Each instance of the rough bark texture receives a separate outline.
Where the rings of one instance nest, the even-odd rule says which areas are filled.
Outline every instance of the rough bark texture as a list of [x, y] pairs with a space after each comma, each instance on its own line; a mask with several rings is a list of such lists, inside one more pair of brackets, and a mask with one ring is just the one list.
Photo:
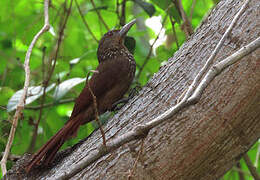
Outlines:
[[[204, 93], [201, 100], [195, 105], [189, 107], [179, 113], [167, 122], [151, 130], [149, 134], [144, 141], [144, 149], [134, 173], [133, 179], [198, 179], [203, 180], [218, 179], [234, 165], [250, 148], [260, 137], [260, 48], [227, 69], [212, 81]], [[137, 124], [151, 120], [168, 109], [175, 104], [179, 96], [185, 91], [207, 59], [235, 15], [239, 10], [244, 1], [230, 0], [223, 0], [215, 7], [194, 34], [167, 63], [161, 68], [141, 91], [139, 95], [133, 99], [118, 113], [111, 119], [105, 127], [107, 138], [118, 136], [131, 129]], [[126, 179], [136, 159], [141, 142], [132, 142], [122, 147], [110, 154], [100, 159], [79, 173], [75, 178], [90, 179]], [[215, 62], [227, 57], [243, 46], [260, 36], [260, 0], [252, 0], [244, 13], [239, 19], [231, 34], [224, 44]], [[72, 168], [79, 161], [90, 153], [102, 139], [98, 130], [70, 155], [49, 171], [41, 172], [38, 178], [47, 179], [53, 179], [58, 178], [60, 173]]]

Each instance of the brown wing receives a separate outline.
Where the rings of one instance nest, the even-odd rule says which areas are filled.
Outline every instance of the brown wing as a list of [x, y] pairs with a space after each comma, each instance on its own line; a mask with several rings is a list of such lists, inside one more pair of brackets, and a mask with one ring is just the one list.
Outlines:
[[[90, 87], [97, 99], [98, 99], [111, 89], [116, 85], [118, 80], [118, 76], [117, 74], [118, 72], [116, 68], [114, 68], [117, 62], [108, 60], [98, 65], [97, 69], [98, 73], [94, 73], [92, 77], [89, 82]], [[88, 87], [88, 83], [86, 85], [82, 91], [77, 99], [76, 99], [72, 114], [70, 118], [71, 119], [75, 117], [81, 112], [87, 109], [92, 103], [93, 99]]]

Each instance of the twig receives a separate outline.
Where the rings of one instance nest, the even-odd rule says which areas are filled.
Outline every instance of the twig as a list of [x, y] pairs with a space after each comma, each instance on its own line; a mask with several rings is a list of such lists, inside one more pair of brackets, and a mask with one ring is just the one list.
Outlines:
[[250, 159], [248, 155], [246, 153], [243, 157], [248, 168], [250, 172], [254, 179], [255, 180], [260, 180], [260, 176], [259, 176], [257, 171]]
[[[8, 159], [8, 160], [12, 161], [16, 161], [22, 157], [19, 155], [9, 154]], [[4, 152], [0, 152], [0, 156], [1, 158], [4, 154]]]
[[256, 156], [255, 167], [258, 168], [258, 165], [260, 153], [260, 144], [258, 144], [258, 146]]
[[197, 86], [199, 82], [210, 66], [213, 62], [213, 61], [223, 44], [229, 34], [233, 28], [236, 23], [238, 19], [244, 11], [248, 4], [250, 0], [246, 0], [246, 1], [241, 8], [237, 14], [236, 14], [228, 28], [224, 34], [209, 58], [203, 67], [200, 71], [196, 76], [194, 80], [191, 85], [190, 85], [188, 90], [185, 95], [182, 101], [186, 101], [191, 95]]
[[32, 106], [25, 106], [25, 109], [32, 110], [39, 110], [41, 108], [45, 108], [58, 105], [67, 103], [74, 102], [75, 100], [75, 98], [71, 98], [67, 99], [61, 100], [57, 102], [48, 103], [44, 104], [41, 106], [42, 105]]
[[85, 19], [83, 14], [81, 10], [77, 1], [78, 0], [75, 0], [76, 5], [80, 15], [83, 21], [83, 22], [87, 29], [90, 34], [97, 43], [100, 42], [98, 40], [93, 33], [90, 28], [86, 21], [86, 19]]
[[[185, 108], [191, 105], [196, 101], [181, 101], [181, 102], [177, 104], [162, 114], [148, 122], [142, 125], [138, 125], [132, 130], [123, 134], [122, 135], [108, 141], [106, 145], [106, 149], [105, 150], [101, 144], [97, 145], [97, 149], [84, 159], [80, 162], [74, 168], [69, 171], [64, 172], [59, 178], [62, 179], [68, 179], [73, 176], [92, 163], [121, 146], [131, 141], [141, 139], [153, 128], [167, 121], [174, 115]], [[247, 53], [243, 53], [244, 56], [254, 51], [255, 49], [260, 47], [260, 36], [258, 39], [252, 42], [248, 45], [240, 49], [238, 52], [240, 52], [247, 48]], [[235, 61], [226, 61], [224, 60], [222, 61], [228, 64], [225, 66], [221, 66], [224, 68], [217, 74], [215, 74], [215, 76], [219, 75], [226, 67], [231, 65], [231, 64], [237, 62]], [[238, 58], [232, 55], [230, 55], [232, 56], [225, 59], [236, 59]], [[236, 54], [240, 59], [242, 58], [241, 54], [238, 54], [237, 52], [233, 54]]]
[[[57, 45], [55, 51], [55, 53], [54, 58], [51, 58], [54, 62], [49, 73], [48, 74], [47, 78], [43, 80], [43, 94], [41, 103], [40, 108], [39, 116], [37, 121], [34, 126], [35, 127], [34, 130], [32, 140], [28, 149], [29, 152], [32, 152], [36, 142], [37, 136], [38, 128], [42, 115], [43, 106], [45, 99], [46, 93], [46, 89], [50, 81], [53, 74], [55, 68], [60, 45], [61, 44], [64, 32], [71, 10], [73, 0], [70, 1], [70, 6], [67, 12], [64, 22], [61, 27], [59, 34]], [[43, 73], [44, 75], [44, 72]]]
[[239, 161], [236, 165], [237, 169], [241, 171], [238, 171], [239, 179], [240, 180], [245, 180], [244, 174], [241, 170], [241, 165]]
[[189, 21], [190, 19], [190, 23], [192, 21], [192, 17], [193, 15], [194, 9], [196, 2], [196, 0], [193, 0], [192, 3], [190, 14]]
[[230, 56], [213, 66], [205, 76], [194, 92], [192, 96], [187, 100], [189, 103], [194, 101], [197, 102], [200, 98], [204, 90], [215, 77], [225, 69], [229, 66], [233, 64], [242, 58], [255, 50], [260, 47], [260, 37], [258, 37], [258, 38], [246, 46], [242, 48]]
[[136, 74], [136, 79], [138, 82], [138, 78], [139, 79], [144, 68], [151, 56], [153, 47], [155, 43], [156, 43], [159, 38], [159, 34], [160, 35], [164, 25], [166, 21], [168, 15], [166, 15], [163, 20], [161, 29], [160, 30], [152, 44], [150, 46], [149, 51], [145, 59], [143, 64], [142, 65], [139, 69], [139, 71], [137, 75]]
[[120, 21], [120, 25], [123, 26], [125, 25], [125, 17], [126, 19], [125, 14], [126, 0], [123, 0], [122, 4], [121, 13]]
[[251, 174], [254, 178], [256, 180], [260, 180], [260, 177], [256, 170], [256, 169], [250, 159], [246, 153], [244, 156], [245, 157], [243, 157], [249, 170]]
[[45, 67], [46, 69], [45, 62], [46, 48], [46, 47], [45, 45], [42, 49], [42, 79], [45, 79]]
[[178, 50], [179, 48], [178, 37], [177, 36], [175, 28], [175, 21], [171, 18], [173, 17], [169, 16], [170, 17], [170, 21], [172, 26], [172, 29], [176, 44], [177, 48]]
[[187, 16], [182, 5], [182, 4], [181, 0], [177, 0], [175, 1], [173, 0], [174, 5], [175, 4], [179, 11], [183, 21], [182, 28], [185, 33], [186, 37], [186, 38], [190, 37], [193, 33], [192, 25], [191, 24], [188, 17]]
[[7, 171], [6, 170], [6, 164], [7, 160], [14, 137], [16, 129], [18, 122], [18, 120], [20, 117], [24, 108], [25, 100], [29, 85], [30, 79], [30, 70], [29, 63], [32, 50], [35, 44], [39, 38], [44, 32], [48, 31], [50, 27], [49, 20], [48, 10], [49, 0], [45, 0], [44, 3], [44, 24], [42, 28], [34, 37], [27, 51], [24, 64], [25, 72], [25, 81], [24, 86], [23, 93], [20, 99], [14, 116], [12, 125], [10, 133], [3, 157], [1, 161], [1, 164], [2, 174], [5, 175]]
[[66, 27], [67, 22], [71, 12], [72, 4], [73, 0], [71, 0], [70, 3], [70, 5], [65, 18], [64, 22], [61, 27], [59, 34], [57, 45], [54, 53], [54, 57], [50, 59], [52, 60], [52, 61], [51, 65], [52, 63], [51, 69], [48, 73], [49, 75], [47, 79], [46, 78], [46, 83], [48, 84], [51, 78], [55, 68], [56, 67], [56, 63], [57, 59], [60, 46], [63, 37], [64, 31]]
[[143, 152], [144, 143], [144, 139], [142, 139], [141, 146], [138, 152], [138, 154], [133, 166], [131, 170], [130, 171], [129, 175], [128, 176], [128, 180], [129, 180], [133, 177], [135, 169], [136, 169], [138, 161], [139, 161], [140, 157]]
[[29, 147], [27, 151], [27, 152], [32, 153], [34, 149], [36, 142], [38, 133], [38, 129], [39, 125], [42, 115], [43, 109], [43, 105], [45, 101], [46, 93], [46, 89], [48, 85], [46, 81], [45, 80], [45, 66], [44, 62], [45, 58], [46, 48], [44, 47], [42, 51], [43, 52], [42, 61], [42, 69], [43, 85], [43, 94], [41, 100], [40, 106], [40, 110], [38, 119], [36, 123], [32, 123], [34, 124], [34, 129], [31, 142], [30, 143]]
[[112, 12], [114, 12], [112, 10], [108, 10], [108, 6], [106, 5], [102, 5], [100, 6], [99, 6], [95, 8], [89, 9], [89, 12], [97, 10], [106, 10]]
[[239, 173], [243, 173], [242, 174], [247, 176], [251, 176], [251, 174], [249, 172], [236, 167], [237, 166], [233, 166], [232, 169], [233, 170]]
[[120, 21], [121, 17], [120, 19], [119, 9], [120, 5], [119, 0], [116, 0], [116, 8], [115, 12], [117, 15], [118, 21], [119, 19], [119, 23], [120, 25]]
[[[93, 103], [95, 111], [95, 119], [97, 122], [99, 126], [101, 133], [103, 141], [103, 144], [106, 148], [106, 140], [104, 131], [102, 127], [102, 123], [100, 122], [99, 117], [97, 102], [96, 96], [94, 94], [91, 88], [88, 80], [89, 79], [90, 71], [87, 75], [87, 80], [86, 80], [88, 84], [88, 87], [93, 99]], [[96, 73], [100, 73], [97, 71], [92, 71], [92, 72]]]
[[99, 11], [100, 10], [97, 10], [96, 6], [93, 0], [90, 0], [92, 5], [96, 12], [100, 20], [104, 25], [107, 30], [109, 30], [109, 28], [107, 24], [106, 24]]
[[7, 110], [6, 106], [4, 106], [0, 105], [0, 109]]

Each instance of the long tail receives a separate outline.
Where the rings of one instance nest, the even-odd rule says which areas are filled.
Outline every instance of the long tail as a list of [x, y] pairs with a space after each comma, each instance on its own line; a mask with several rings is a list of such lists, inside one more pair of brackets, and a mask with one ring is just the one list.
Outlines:
[[34, 157], [26, 167], [25, 169], [27, 173], [36, 165], [40, 164], [41, 160], [43, 159], [42, 163], [44, 164], [42, 165], [47, 165], [52, 162], [53, 159], [60, 148], [64, 143], [67, 140], [75, 136], [78, 129], [80, 125], [80, 121], [74, 121], [77, 119], [72, 119], [74, 120], [69, 120], [64, 126], [64, 127], [59, 130], [46, 144], [42, 146], [36, 154], [34, 154]]

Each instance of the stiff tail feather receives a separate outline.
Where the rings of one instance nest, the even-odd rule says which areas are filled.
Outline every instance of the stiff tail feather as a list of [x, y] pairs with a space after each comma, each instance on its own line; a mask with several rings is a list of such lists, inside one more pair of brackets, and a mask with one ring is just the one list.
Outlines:
[[42, 159], [43, 159], [42, 163], [45, 165], [47, 165], [52, 162], [53, 159], [60, 148], [64, 143], [64, 142], [72, 137], [74, 137], [80, 125], [80, 123], [79, 121], [71, 120], [67, 122], [64, 127], [57, 132], [46, 144], [41, 147], [37, 153], [35, 153], [32, 159], [25, 169], [27, 173], [36, 165], [39, 165]]

